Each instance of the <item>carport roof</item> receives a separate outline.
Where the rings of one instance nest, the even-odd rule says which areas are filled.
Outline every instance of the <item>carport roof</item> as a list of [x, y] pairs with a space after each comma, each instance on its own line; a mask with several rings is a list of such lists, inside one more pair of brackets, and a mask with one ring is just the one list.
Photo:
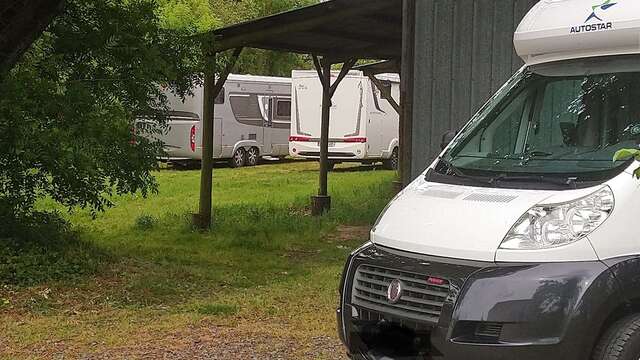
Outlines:
[[375, 75], [389, 73], [401, 73], [401, 65], [400, 61], [396, 59], [389, 60], [373, 63], [356, 66], [352, 69], [362, 71], [366, 75]]
[[336, 60], [343, 60], [348, 58], [375, 59], [400, 59], [402, 44], [402, 0], [332, 0], [315, 5], [231, 26], [214, 31], [214, 46], [217, 52], [240, 47], [247, 47], [316, 55]]

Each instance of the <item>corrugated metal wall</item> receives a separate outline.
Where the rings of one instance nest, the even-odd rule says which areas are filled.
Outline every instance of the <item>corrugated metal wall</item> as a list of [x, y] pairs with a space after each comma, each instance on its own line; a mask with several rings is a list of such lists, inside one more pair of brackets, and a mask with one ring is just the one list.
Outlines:
[[449, 130], [458, 129], [467, 122], [474, 113], [522, 64], [513, 49], [513, 33], [520, 21], [537, 0], [416, 0], [415, 53], [413, 112], [411, 149], [412, 153], [411, 169], [412, 177], [418, 176], [433, 160], [439, 153], [442, 134]]

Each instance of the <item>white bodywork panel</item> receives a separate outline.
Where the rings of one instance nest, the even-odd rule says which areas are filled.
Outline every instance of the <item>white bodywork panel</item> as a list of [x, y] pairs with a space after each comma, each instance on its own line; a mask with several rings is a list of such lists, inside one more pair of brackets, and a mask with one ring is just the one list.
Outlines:
[[[640, 203], [636, 200], [640, 194], [640, 181], [633, 179], [629, 172], [624, 172], [602, 185], [586, 189], [554, 191], [501, 189], [439, 184], [427, 182], [422, 176], [403, 191], [390, 205], [376, 227], [372, 230], [371, 239], [376, 244], [411, 252], [436, 256], [481, 261], [518, 262], [592, 261], [640, 253], [640, 238], [634, 225], [634, 220], [640, 212]], [[547, 250], [499, 250], [500, 244], [511, 228], [526, 211], [537, 205], [563, 203], [582, 198], [596, 192], [608, 184], [616, 196], [615, 208], [609, 219], [588, 237], [569, 245]], [[635, 163], [632, 168], [639, 166]]]
[[630, 255], [635, 255], [640, 254], [640, 237], [637, 226], [640, 212], [640, 180], [634, 178], [631, 174], [631, 170], [638, 168], [640, 165], [636, 162], [624, 173], [608, 182], [615, 196], [615, 207], [609, 218], [595, 231], [589, 237], [590, 241], [601, 259], [607, 259]]
[[[399, 116], [387, 100], [382, 99], [380, 93], [370, 80], [359, 71], [351, 71], [342, 81], [332, 99], [329, 137], [330, 141], [330, 153], [346, 153], [354, 155], [343, 160], [387, 159], [397, 145], [399, 136]], [[316, 71], [292, 71], [292, 118], [291, 135], [304, 137], [313, 139], [305, 142], [293, 141], [289, 145], [291, 157], [315, 157], [313, 156], [301, 156], [300, 153], [319, 153], [319, 141], [321, 133], [322, 87]], [[378, 75], [381, 80], [391, 82], [392, 97], [398, 101], [400, 93], [398, 75]], [[344, 138], [366, 138], [366, 143], [346, 143]], [[332, 82], [338, 77], [339, 72], [332, 72]], [[335, 155], [330, 158], [340, 158]]]
[[[284, 156], [288, 154], [288, 138], [290, 131], [290, 119], [282, 120], [272, 118], [278, 99], [285, 101], [290, 105], [291, 80], [287, 78], [241, 75], [230, 74], [224, 86], [224, 103], [215, 105], [214, 130], [214, 158], [219, 159], [230, 158], [235, 150], [239, 147], [259, 147], [261, 156]], [[169, 122], [169, 128], [166, 134], [160, 138], [165, 143], [165, 147], [169, 160], [202, 160], [202, 119], [204, 96], [203, 86], [193, 89], [193, 95], [183, 99], [172, 94], [167, 94], [170, 110], [177, 114], [192, 114], [195, 119], [172, 116]], [[257, 120], [252, 124], [241, 122], [239, 114], [235, 112], [231, 101], [248, 96], [255, 96], [260, 106], [259, 111], [252, 111], [258, 114]], [[193, 139], [196, 147], [191, 147]], [[269, 98], [274, 100], [269, 104]], [[195, 131], [192, 139], [193, 127]]]
[[528, 65], [571, 59], [611, 55], [634, 54], [640, 53], [640, 1], [617, 0], [607, 1], [563, 0], [542, 0], [530, 10], [520, 24], [514, 36], [514, 44], [517, 53], [524, 61]]

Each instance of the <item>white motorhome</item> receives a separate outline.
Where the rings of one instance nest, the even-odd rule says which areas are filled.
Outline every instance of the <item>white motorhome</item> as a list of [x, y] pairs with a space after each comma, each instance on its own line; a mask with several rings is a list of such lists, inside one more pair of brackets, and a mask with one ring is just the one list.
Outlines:
[[640, 358], [640, 181], [631, 175], [640, 165], [636, 160], [613, 161], [614, 154], [621, 149], [638, 149], [640, 139], [640, 1], [608, 0], [601, 4], [580, 0], [545, 0], [538, 3], [523, 20], [514, 36], [515, 48], [526, 63], [467, 124], [430, 167], [388, 205], [371, 231], [370, 242], [351, 254], [346, 265], [340, 290], [339, 333], [353, 358], [365, 359], [586, 360], [636, 360]]
[[[232, 167], [255, 166], [261, 157], [285, 157], [288, 153], [288, 137], [290, 132], [291, 114], [291, 79], [281, 78], [230, 74], [223, 89], [215, 101], [214, 134], [214, 158], [220, 160], [229, 160]], [[202, 159], [202, 118], [204, 94], [203, 86], [194, 90], [194, 96], [188, 98], [184, 101], [178, 96], [168, 94], [171, 112], [168, 131], [160, 138], [164, 143], [168, 161], [177, 164], [184, 164]]]
[[[382, 161], [388, 169], [397, 169], [398, 159], [399, 116], [388, 101], [382, 98], [381, 93], [361, 71], [351, 71], [340, 84], [332, 100], [329, 136], [329, 155], [330, 165], [343, 162], [373, 163]], [[289, 152], [292, 157], [318, 160], [320, 151], [322, 86], [316, 71], [292, 71], [292, 121]], [[399, 101], [399, 76], [391, 74], [378, 75], [382, 83], [390, 88], [394, 100]], [[339, 73], [333, 72], [332, 79], [337, 77]]]

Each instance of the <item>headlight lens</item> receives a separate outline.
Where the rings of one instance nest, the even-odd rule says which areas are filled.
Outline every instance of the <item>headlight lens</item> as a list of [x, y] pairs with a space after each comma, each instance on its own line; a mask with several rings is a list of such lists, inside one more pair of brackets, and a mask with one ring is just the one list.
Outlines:
[[615, 202], [612, 190], [608, 186], [591, 195], [569, 203], [550, 205], [540, 205], [531, 209], [521, 217], [509, 232], [499, 248], [509, 250], [536, 250], [553, 248], [567, 245], [582, 239], [592, 232], [606, 220], [614, 209]]

